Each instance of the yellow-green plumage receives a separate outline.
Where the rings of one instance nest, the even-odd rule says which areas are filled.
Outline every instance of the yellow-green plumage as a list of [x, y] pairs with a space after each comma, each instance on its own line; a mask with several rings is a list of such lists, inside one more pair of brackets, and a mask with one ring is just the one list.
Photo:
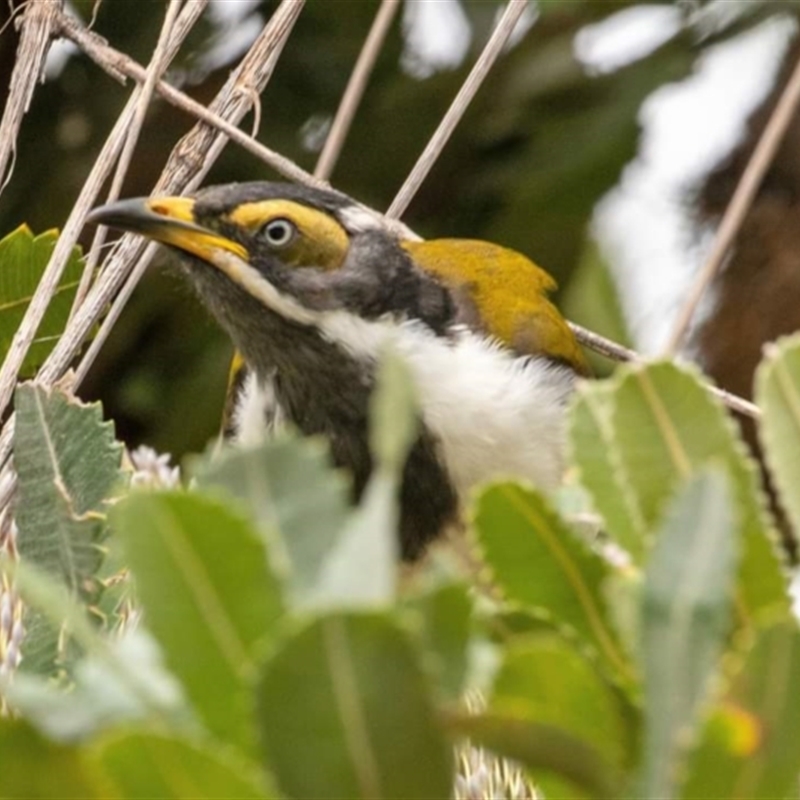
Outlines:
[[418, 266], [436, 276], [453, 290], [466, 292], [475, 304], [483, 330], [520, 354], [542, 354], [567, 363], [582, 375], [588, 374], [589, 369], [581, 348], [568, 325], [547, 295], [558, 287], [554, 279], [522, 254], [507, 248], [481, 240], [437, 239], [417, 242], [406, 241], [401, 244]]

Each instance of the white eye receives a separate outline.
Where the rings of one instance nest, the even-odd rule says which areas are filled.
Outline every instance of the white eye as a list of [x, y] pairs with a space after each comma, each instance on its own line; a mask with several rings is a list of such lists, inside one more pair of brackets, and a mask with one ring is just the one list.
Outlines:
[[265, 225], [262, 231], [262, 235], [270, 246], [281, 248], [287, 245], [296, 237], [297, 230], [294, 224], [287, 219], [279, 218], [271, 221]]

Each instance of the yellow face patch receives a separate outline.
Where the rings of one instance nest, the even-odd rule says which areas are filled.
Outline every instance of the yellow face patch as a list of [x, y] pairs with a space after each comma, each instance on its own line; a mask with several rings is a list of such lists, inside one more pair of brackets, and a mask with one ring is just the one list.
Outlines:
[[334, 270], [341, 266], [346, 256], [349, 244], [348, 233], [332, 216], [324, 212], [290, 200], [272, 199], [239, 205], [225, 217], [226, 221], [254, 235], [272, 220], [287, 220], [296, 228], [297, 234], [291, 242], [279, 248], [281, 260], [292, 266], [303, 267], [316, 267], [327, 270]]

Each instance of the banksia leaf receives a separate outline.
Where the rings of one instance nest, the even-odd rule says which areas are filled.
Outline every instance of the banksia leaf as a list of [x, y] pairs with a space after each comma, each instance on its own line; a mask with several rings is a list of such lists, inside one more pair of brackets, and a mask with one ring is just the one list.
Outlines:
[[717, 400], [711, 396], [694, 370], [668, 362], [624, 366], [610, 382], [610, 394], [600, 393], [602, 426], [610, 425], [603, 441], [593, 443], [595, 448], [609, 446], [617, 455], [609, 457], [608, 470], [618, 463], [621, 469], [617, 487], [608, 486], [608, 492], [621, 494], [617, 500], [603, 499], [598, 477], [592, 477], [586, 485], [593, 494], [596, 507], [605, 515], [612, 537], [620, 530], [618, 514], [609, 512], [610, 504], [623, 502], [642, 516], [647, 530], [652, 532], [659, 523], [667, 503], [679, 485], [711, 462], [722, 464], [728, 471], [733, 492], [742, 511], [738, 524], [743, 549], [738, 578], [739, 612], [744, 619], [777, 608], [788, 609], [787, 588], [780, 561], [776, 533], [768, 514], [755, 463], [749, 456], [732, 420]]
[[754, 643], [721, 699], [713, 706], [697, 746], [691, 755], [681, 797], [686, 799], [707, 797], [726, 798], [751, 798], [755, 800], [796, 796], [800, 759], [800, 632], [794, 619], [786, 619], [756, 630]]
[[258, 765], [247, 760], [230, 748], [189, 740], [154, 732], [132, 732], [103, 739], [89, 749], [89, 761], [99, 767], [104, 777], [115, 789], [115, 796], [127, 798], [146, 797], [167, 800], [235, 798], [243, 800], [266, 800], [277, 797], [268, 777]]
[[277, 582], [270, 572], [263, 543], [246, 519], [216, 500], [189, 492], [135, 492], [114, 508], [113, 523], [134, 576], [139, 597], [147, 617], [148, 628], [158, 640], [169, 668], [179, 679], [201, 719], [213, 733], [249, 748], [253, 744], [249, 689], [256, 672], [256, 653], [269, 639], [282, 608]]
[[700, 706], [709, 694], [732, 619], [732, 591], [739, 546], [736, 530], [739, 513], [725, 472], [718, 468], [704, 470], [688, 481], [671, 503], [648, 563], [643, 591], [642, 648], [645, 694], [645, 742], [639, 796], [665, 798], [674, 797], [687, 747], [698, 724]]
[[800, 534], [800, 336], [795, 335], [768, 346], [766, 358], [759, 367], [756, 376], [756, 400], [764, 412], [760, 421], [759, 432], [765, 456], [776, 485], [780, 491], [779, 501], [789, 517], [796, 535]]
[[264, 760], [285, 796], [300, 798], [388, 798], [425, 800], [450, 797], [452, 787], [452, 754], [437, 724], [423, 674], [407, 637], [385, 614], [335, 613], [314, 620], [289, 636], [266, 663], [258, 687], [258, 717]]
[[646, 543], [647, 524], [623, 466], [621, 454], [612, 422], [613, 407], [616, 400], [613, 381], [597, 381], [580, 383], [569, 416], [569, 430], [572, 459], [578, 469], [581, 483], [589, 491], [595, 507], [604, 519], [607, 533], [637, 561], [641, 562]]
[[[4, 360], [9, 347], [18, 329], [35, 290], [54, 250], [59, 234], [55, 231], [48, 231], [35, 237], [27, 226], [23, 225], [0, 240], [0, 363]], [[50, 302], [20, 371], [22, 377], [31, 377], [46, 358], [66, 326], [80, 278], [84, 268], [81, 250], [76, 246], [71, 253], [57, 288]]]
[[[101, 546], [107, 531], [105, 516], [107, 502], [121, 481], [120, 467], [122, 448], [115, 440], [112, 422], [103, 422], [100, 404], [86, 405], [59, 389], [48, 389], [25, 383], [17, 389], [14, 449], [18, 483], [18, 499], [16, 504], [17, 546], [20, 557], [57, 578], [72, 594], [88, 603], [95, 602], [103, 590], [98, 575], [104, 556]], [[51, 626], [38, 624], [42, 621], [33, 618], [26, 622], [28, 634], [23, 650], [25, 668], [40, 671], [52, 671], [56, 661], [65, 658], [63, 646], [57, 649]]]
[[611, 623], [603, 585], [613, 571], [609, 563], [596, 553], [563, 522], [539, 493], [512, 483], [490, 485], [478, 499], [475, 515], [475, 526], [480, 544], [494, 581], [507, 598], [545, 615], [555, 626], [564, 626], [574, 631], [591, 650], [599, 654], [618, 680], [628, 682], [634, 679], [634, 671]]

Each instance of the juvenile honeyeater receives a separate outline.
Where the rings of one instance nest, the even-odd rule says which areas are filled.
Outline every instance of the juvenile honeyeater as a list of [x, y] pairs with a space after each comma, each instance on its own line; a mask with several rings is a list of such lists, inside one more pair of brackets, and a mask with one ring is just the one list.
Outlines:
[[455, 239], [411, 241], [396, 238], [378, 219], [341, 194], [281, 183], [257, 182], [210, 187], [190, 197], [160, 197], [120, 201], [93, 211], [90, 220], [152, 238], [177, 251], [184, 272], [206, 306], [232, 339], [246, 369], [240, 372], [229, 428], [235, 440], [256, 441], [287, 421], [305, 434], [322, 434], [329, 440], [334, 461], [352, 472], [356, 494], [362, 490], [372, 469], [367, 432], [368, 399], [375, 380], [377, 358], [389, 340], [409, 365], [420, 403], [421, 427], [405, 468], [401, 490], [400, 548], [404, 559], [415, 559], [450, 524], [456, 521], [472, 486], [496, 476], [519, 476], [548, 491], [558, 485], [564, 468], [565, 410], [577, 376], [588, 372], [582, 352], [565, 320], [547, 297], [556, 285], [550, 276], [519, 253], [487, 242]]

